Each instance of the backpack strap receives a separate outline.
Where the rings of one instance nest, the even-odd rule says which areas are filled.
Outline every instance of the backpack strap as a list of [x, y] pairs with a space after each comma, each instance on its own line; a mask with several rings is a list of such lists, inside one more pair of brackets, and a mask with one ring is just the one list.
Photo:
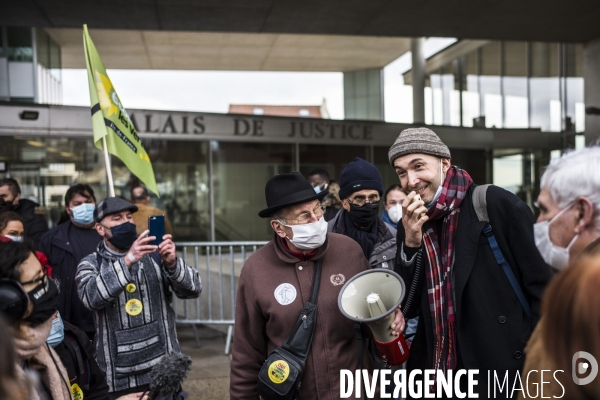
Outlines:
[[484, 234], [487, 238], [491, 249], [497, 262], [502, 268], [510, 283], [523, 308], [528, 317], [531, 317], [531, 309], [521, 288], [518, 281], [509, 265], [500, 248], [493, 232], [493, 230], [489, 222], [489, 218], [487, 210], [487, 203], [486, 196], [487, 190], [490, 185], [489, 184], [475, 187], [472, 198], [474, 207], [479, 221], [482, 221], [486, 222], [483, 231]]

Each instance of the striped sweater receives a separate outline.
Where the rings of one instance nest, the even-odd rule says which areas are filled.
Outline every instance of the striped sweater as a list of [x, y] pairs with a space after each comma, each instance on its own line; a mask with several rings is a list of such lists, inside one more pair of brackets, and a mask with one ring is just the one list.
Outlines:
[[[153, 261], [151, 255], [146, 255], [128, 269], [123, 258], [106, 247], [104, 241], [100, 241], [96, 252], [85, 257], [78, 266], [76, 277], [77, 292], [84, 306], [94, 311], [96, 328], [95, 346], [96, 352], [96, 359], [101, 369], [105, 371], [110, 393], [149, 384], [149, 371], [165, 354], [180, 351], [175, 325], [175, 313], [169, 302], [166, 288], [167, 284], [179, 298], [197, 298], [201, 291], [201, 282], [197, 271], [178, 258], [176, 267], [173, 271]], [[132, 316], [126, 312], [126, 303], [133, 299], [139, 300], [142, 305], [141, 313]], [[102, 265], [97, 265], [100, 258]]]

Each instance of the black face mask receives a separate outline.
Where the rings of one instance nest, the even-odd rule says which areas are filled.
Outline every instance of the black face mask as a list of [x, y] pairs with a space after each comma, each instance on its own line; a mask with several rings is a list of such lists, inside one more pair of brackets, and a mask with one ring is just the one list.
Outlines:
[[124, 223], [110, 228], [108, 228], [113, 235], [107, 240], [119, 250], [129, 250], [137, 238], [136, 225], [129, 222]]
[[47, 278], [47, 283], [42, 283], [28, 293], [28, 297], [34, 306], [31, 314], [24, 319], [24, 321], [30, 322], [32, 326], [36, 326], [42, 324], [52, 317], [57, 310], [59, 302], [59, 292], [57, 286], [51, 279]]
[[374, 203], [366, 203], [362, 206], [357, 206], [353, 204], [350, 204], [350, 209], [349, 214], [351, 219], [356, 226], [362, 229], [369, 229], [373, 223], [376, 219], [379, 212], [379, 208], [380, 202]]

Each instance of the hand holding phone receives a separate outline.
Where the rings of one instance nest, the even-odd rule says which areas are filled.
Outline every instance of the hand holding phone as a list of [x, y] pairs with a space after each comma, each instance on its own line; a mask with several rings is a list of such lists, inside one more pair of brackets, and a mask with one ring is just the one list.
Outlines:
[[[420, 201], [422, 200], [420, 196], [421, 195], [416, 194], [413, 198], [411, 202], [411, 204], [416, 203], [414, 202]], [[426, 215], [426, 212], [422, 212], [419, 216], [419, 218], [421, 218]]]
[[165, 219], [164, 215], [152, 215], [148, 217], [149, 236], [154, 236], [156, 239], [148, 244], [159, 246], [163, 242], [163, 237], [166, 233], [165, 223]]

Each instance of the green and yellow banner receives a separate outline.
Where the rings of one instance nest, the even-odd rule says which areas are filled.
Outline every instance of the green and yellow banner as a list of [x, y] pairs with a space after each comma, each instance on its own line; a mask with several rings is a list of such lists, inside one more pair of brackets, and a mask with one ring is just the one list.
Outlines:
[[144, 149], [136, 130], [120, 100], [108, 76], [95, 46], [88, 32], [87, 25], [84, 25], [83, 37], [90, 95], [94, 142], [97, 148], [104, 150], [103, 137], [106, 141], [107, 151], [121, 159], [128, 169], [140, 179], [146, 186], [150, 190], [158, 195], [153, 169], [148, 154]]

